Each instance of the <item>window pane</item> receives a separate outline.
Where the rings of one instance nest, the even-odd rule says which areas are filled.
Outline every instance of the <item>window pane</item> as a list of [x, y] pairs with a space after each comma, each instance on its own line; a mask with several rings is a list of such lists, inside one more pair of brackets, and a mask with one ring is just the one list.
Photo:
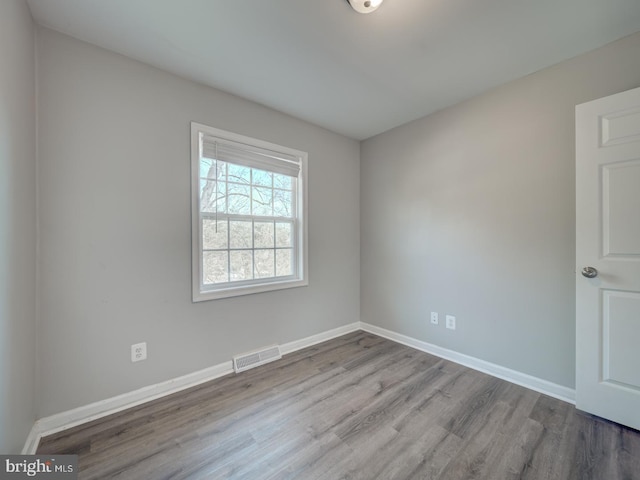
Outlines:
[[254, 248], [274, 248], [274, 222], [254, 222]]
[[226, 213], [227, 209], [227, 183], [220, 181], [217, 184], [217, 196], [216, 203], [214, 211], [221, 213]]
[[230, 269], [231, 281], [238, 281], [253, 279], [253, 256], [251, 251], [230, 251]]
[[213, 168], [214, 174], [217, 174], [217, 177], [218, 181], [226, 181], [227, 175], [227, 166], [226, 162], [221, 161], [217, 161], [217, 168]]
[[216, 181], [200, 178], [200, 207], [201, 211], [213, 211], [215, 203], [216, 193]]
[[252, 248], [252, 221], [234, 221], [232, 220], [229, 222], [230, 226], [230, 248]]
[[272, 187], [272, 181], [273, 173], [260, 170], [254, 169], [252, 171], [252, 184], [257, 185], [263, 186]]
[[203, 178], [222, 180], [225, 180], [226, 176], [226, 163], [221, 161], [215, 162], [214, 160], [207, 158], [201, 158], [200, 163], [200, 177]]
[[223, 283], [228, 282], [228, 254], [225, 250], [224, 252], [203, 252], [203, 284], [207, 285], [208, 284]]
[[283, 190], [279, 190], [275, 189], [274, 192], [274, 211], [273, 215], [276, 216], [287, 217], [291, 218], [293, 214], [292, 192]]
[[268, 250], [255, 250], [255, 277], [260, 278], [273, 277], [274, 275], [275, 260], [274, 257], [274, 250], [270, 249]]
[[292, 177], [285, 175], [278, 174], [274, 174], [273, 177], [274, 183], [274, 187], [277, 188], [289, 190], [293, 189], [292, 188]]
[[228, 181], [246, 184], [250, 184], [251, 172], [251, 168], [247, 167], [230, 163], [228, 166]]
[[229, 183], [227, 187], [228, 189], [228, 213], [231, 214], [250, 215], [250, 185], [241, 185]]
[[224, 213], [226, 210], [226, 199], [225, 192], [226, 186], [224, 182], [217, 182], [213, 180], [200, 179], [200, 190], [201, 194], [200, 201], [200, 210], [203, 212], [208, 212], [212, 213], [216, 211], [216, 207], [219, 213]]
[[203, 236], [203, 247], [205, 250], [214, 249], [228, 249], [228, 224], [226, 220], [221, 220], [217, 221], [214, 219], [203, 219], [203, 226], [202, 230]]
[[253, 215], [264, 216], [273, 216], [272, 201], [273, 191], [271, 188], [259, 187], [253, 187], [253, 202], [252, 211]]
[[292, 249], [277, 249], [276, 252], [276, 276], [287, 276], [292, 275], [293, 271], [292, 266]]
[[276, 247], [292, 247], [292, 224], [279, 222], [280, 223], [276, 223]]
[[214, 167], [213, 169], [214, 161], [208, 158], [200, 158], [200, 172], [199, 176], [203, 178], [215, 178]]

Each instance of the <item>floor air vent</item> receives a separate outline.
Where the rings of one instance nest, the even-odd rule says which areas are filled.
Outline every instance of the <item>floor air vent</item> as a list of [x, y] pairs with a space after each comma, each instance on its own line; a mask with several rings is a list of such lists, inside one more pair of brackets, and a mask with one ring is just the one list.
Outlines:
[[270, 362], [282, 358], [282, 356], [278, 345], [267, 347], [260, 350], [243, 354], [233, 357], [233, 364], [235, 372], [238, 373]]

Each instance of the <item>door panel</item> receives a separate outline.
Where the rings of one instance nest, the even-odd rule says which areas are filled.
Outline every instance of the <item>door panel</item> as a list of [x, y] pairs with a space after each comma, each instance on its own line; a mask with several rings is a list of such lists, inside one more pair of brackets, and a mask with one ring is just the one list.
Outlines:
[[602, 207], [603, 217], [603, 256], [613, 255], [620, 256], [640, 256], [640, 196], [635, 193], [640, 187], [640, 158], [631, 161], [612, 164], [603, 166], [603, 203]]
[[629, 109], [625, 109], [621, 112], [605, 114], [600, 117], [601, 127], [601, 146], [609, 146], [638, 141], [640, 141], [640, 132], [637, 127], [640, 120], [640, 108], [633, 108]]
[[[576, 390], [576, 407], [588, 412], [640, 430], [640, 88], [576, 106]], [[599, 272], [595, 278], [586, 278], [582, 273], [584, 267], [593, 267]]]
[[612, 291], [606, 290], [603, 293], [603, 332], [602, 381], [622, 385], [635, 390], [640, 390], [640, 353], [635, 336], [640, 329], [640, 293]]

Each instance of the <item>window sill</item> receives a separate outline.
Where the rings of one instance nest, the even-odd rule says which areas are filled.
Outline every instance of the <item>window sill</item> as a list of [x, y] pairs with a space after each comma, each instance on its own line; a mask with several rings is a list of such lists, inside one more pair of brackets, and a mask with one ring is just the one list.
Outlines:
[[276, 281], [257, 285], [235, 286], [210, 290], [193, 292], [193, 301], [194, 303], [246, 295], [293, 288], [308, 286], [308, 279], [298, 280]]

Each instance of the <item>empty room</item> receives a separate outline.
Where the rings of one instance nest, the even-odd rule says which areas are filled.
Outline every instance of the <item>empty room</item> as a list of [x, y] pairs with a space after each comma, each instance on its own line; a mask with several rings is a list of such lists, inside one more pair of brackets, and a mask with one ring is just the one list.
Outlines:
[[640, 1], [631, 0], [0, 0], [0, 478], [160, 479], [434, 479], [640, 480], [640, 146]]

